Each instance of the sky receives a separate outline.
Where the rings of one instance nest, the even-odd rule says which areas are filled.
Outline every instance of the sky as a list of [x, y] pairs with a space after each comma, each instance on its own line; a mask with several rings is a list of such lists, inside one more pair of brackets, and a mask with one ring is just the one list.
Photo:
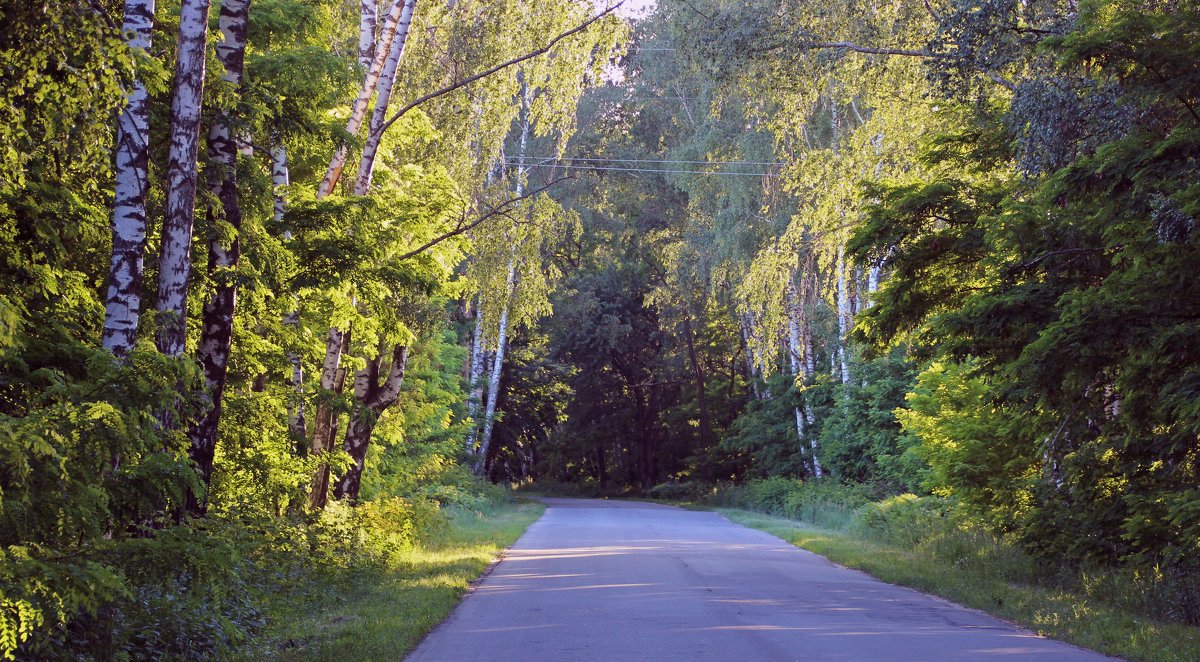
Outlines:
[[[658, 0], [625, 0], [624, 4], [618, 9], [616, 13], [621, 16], [627, 18], [639, 18], [647, 14], [653, 10]], [[594, 6], [601, 10], [605, 7], [612, 4], [617, 0], [593, 0]]]

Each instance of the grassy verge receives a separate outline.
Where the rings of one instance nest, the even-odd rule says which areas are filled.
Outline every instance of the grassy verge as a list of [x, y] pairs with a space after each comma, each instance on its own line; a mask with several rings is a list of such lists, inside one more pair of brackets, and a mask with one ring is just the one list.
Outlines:
[[876, 541], [849, 530], [820, 529], [790, 519], [735, 509], [718, 509], [723, 515], [740, 524], [762, 530], [844, 566], [862, 570], [886, 582], [916, 588], [995, 615], [1052, 638], [1127, 659], [1160, 662], [1183, 662], [1200, 660], [1200, 628], [1154, 620], [1077, 591], [1049, 587], [1003, 575], [1002, 564], [995, 563], [994, 549], [968, 549], [952, 563], [919, 550]]
[[415, 647], [422, 637], [454, 609], [462, 595], [504, 548], [512, 544], [544, 510], [542, 504], [523, 502], [499, 505], [485, 515], [463, 510], [450, 511], [450, 526], [431, 539], [391, 555], [385, 563], [347, 571], [315, 574], [268, 600], [271, 628], [252, 650], [245, 651], [243, 659], [327, 660], [340, 662], [400, 659]]

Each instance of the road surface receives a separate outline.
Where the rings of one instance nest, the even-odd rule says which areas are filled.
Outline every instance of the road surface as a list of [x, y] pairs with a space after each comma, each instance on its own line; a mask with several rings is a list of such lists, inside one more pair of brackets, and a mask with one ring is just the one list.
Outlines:
[[912, 590], [883, 583], [857, 571], [846, 569], [762, 532], [735, 525], [716, 513], [689, 511], [655, 504], [594, 500], [546, 499], [548, 509], [446, 621], [432, 632], [408, 659], [412, 662], [503, 661], [726, 660], [737, 662], [792, 660], [918, 661], [1035, 660], [1079, 662], [1111, 659], [1028, 633], [988, 616]]

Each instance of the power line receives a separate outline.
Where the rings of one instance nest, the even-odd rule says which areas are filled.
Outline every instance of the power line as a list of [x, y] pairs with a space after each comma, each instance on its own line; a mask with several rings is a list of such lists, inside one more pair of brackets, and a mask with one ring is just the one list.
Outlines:
[[[642, 173], [694, 174], [703, 175], [744, 176], [765, 177], [774, 177], [779, 175], [772, 173], [726, 172], [720, 171], [686, 170], [639, 168], [625, 168], [600, 166], [545, 163], [525, 164], [525, 167], [546, 167], [570, 169], [584, 169], [588, 170]], [[520, 166], [517, 162], [506, 161], [503, 165], [512, 166]]]
[[528, 156], [527, 159], [548, 162], [553, 161], [578, 162], [607, 162], [630, 163], [671, 164], [732, 165], [750, 165], [783, 166], [789, 164], [782, 162], [746, 161], [683, 160], [653, 159], [592, 158], [578, 157]]

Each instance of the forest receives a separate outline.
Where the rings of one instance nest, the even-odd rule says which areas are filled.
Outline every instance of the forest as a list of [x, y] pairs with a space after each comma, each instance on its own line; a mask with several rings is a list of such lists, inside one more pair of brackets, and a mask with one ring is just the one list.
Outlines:
[[1200, 626], [1200, 72], [1200, 6], [1193, 0], [662, 0], [632, 4], [560, 0], [0, 0], [0, 656], [9, 659], [226, 659], [280, 619], [267, 597], [298, 576], [378, 562], [473, 513], [483, 518], [522, 491], [732, 503], [782, 514], [832, 507], [886, 514], [886, 503], [1005, 544], [1048, 568], [1113, 572], [1155, 586], [1152, 617]]

